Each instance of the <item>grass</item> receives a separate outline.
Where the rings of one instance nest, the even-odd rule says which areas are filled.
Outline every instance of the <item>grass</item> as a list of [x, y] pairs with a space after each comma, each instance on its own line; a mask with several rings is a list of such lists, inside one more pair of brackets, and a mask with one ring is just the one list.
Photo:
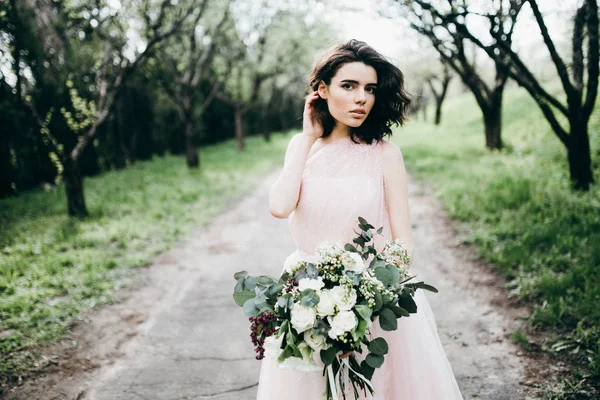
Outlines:
[[[503, 139], [507, 147], [499, 152], [486, 151], [481, 114], [470, 94], [446, 100], [442, 125], [437, 127], [414, 118], [405, 128], [397, 129], [394, 141], [402, 148], [408, 171], [430, 183], [452, 217], [459, 221], [465, 233], [464, 240], [473, 244], [482, 258], [495, 265], [499, 272], [508, 278], [510, 294], [534, 306], [529, 321], [529, 329], [543, 332], [547, 339], [542, 346], [546, 351], [567, 355], [572, 360], [572, 376], [583, 376], [588, 384], [597, 386], [600, 375], [600, 251], [600, 184], [596, 184], [589, 193], [575, 193], [570, 190], [566, 151], [552, 131], [535, 104], [524, 91], [515, 88], [506, 91], [503, 114]], [[596, 181], [600, 180], [600, 108], [598, 103], [590, 125], [590, 131]], [[521, 331], [513, 336], [513, 340], [524, 345], [528, 341]]]
[[201, 169], [189, 171], [182, 157], [169, 156], [139, 163], [125, 170], [109, 172], [101, 176], [85, 179], [85, 195], [91, 216], [82, 220], [67, 217], [64, 187], [60, 186], [49, 192], [39, 190], [22, 194], [18, 197], [0, 200], [0, 383], [18, 379], [50, 362], [46, 356], [36, 349], [65, 337], [73, 320], [83, 312], [101, 304], [111, 302], [113, 293], [128, 282], [136, 273], [134, 268], [148, 264], [154, 255], [168, 248], [192, 228], [206, 224], [235, 198], [253, 188], [260, 177], [280, 164], [290, 135], [274, 135], [269, 145], [260, 137], [247, 138], [247, 151], [239, 153], [231, 141], [201, 149]]

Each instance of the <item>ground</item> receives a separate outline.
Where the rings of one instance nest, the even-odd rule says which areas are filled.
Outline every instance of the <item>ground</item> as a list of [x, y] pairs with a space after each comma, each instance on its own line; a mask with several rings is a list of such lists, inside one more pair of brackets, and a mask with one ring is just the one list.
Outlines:
[[[256, 395], [259, 369], [249, 337], [248, 321], [232, 300], [233, 272], [244, 269], [255, 275], [262, 273], [275, 275], [280, 271], [282, 262], [295, 247], [288, 228], [288, 221], [273, 218], [268, 211], [268, 190], [280, 171], [275, 171], [264, 178], [253, 193], [242, 198], [213, 220], [209, 226], [197, 229], [171, 250], [157, 256], [152, 265], [141, 269], [134, 285], [117, 293], [115, 303], [90, 312], [74, 326], [69, 338], [47, 349], [55, 361], [44, 373], [26, 380], [22, 386], [7, 391], [6, 400], [37, 399], [41, 400], [198, 399], [253, 399]], [[437, 287], [440, 293], [425, 292], [436, 317], [438, 332], [465, 399], [513, 400], [525, 397], [529, 359], [510, 341], [510, 334], [521, 326], [526, 310], [510, 305], [501, 278], [487, 265], [477, 259], [472, 248], [463, 244], [458, 231], [424, 184], [412, 180], [409, 189], [415, 248], [413, 270], [419, 278]]]

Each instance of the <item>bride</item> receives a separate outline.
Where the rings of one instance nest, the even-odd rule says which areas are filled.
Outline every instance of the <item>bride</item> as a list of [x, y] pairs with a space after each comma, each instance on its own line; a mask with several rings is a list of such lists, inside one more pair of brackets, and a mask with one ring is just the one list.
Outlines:
[[[269, 192], [270, 213], [277, 218], [289, 218], [290, 232], [297, 246], [295, 257], [314, 258], [316, 245], [322, 241], [352, 242], [359, 215], [377, 227], [383, 226], [383, 234], [374, 238], [377, 251], [381, 250], [386, 240], [400, 238], [412, 256], [413, 245], [408, 205], [407, 178], [401, 150], [383, 137], [392, 135], [391, 124], [403, 124], [410, 100], [404, 89], [404, 77], [401, 71], [384, 57], [364, 42], [352, 40], [328, 50], [316, 64], [309, 78], [310, 93], [306, 98], [303, 117], [303, 132], [294, 136], [287, 147], [283, 170]], [[419, 311], [407, 318], [400, 318], [396, 331], [383, 331], [376, 322], [370, 329], [370, 337], [384, 337], [389, 345], [389, 352], [382, 367], [376, 370], [372, 380], [375, 390], [374, 395], [365, 398], [381, 400], [454, 400], [463, 399], [438, 335], [435, 320], [427, 299], [421, 290], [417, 290], [414, 298]], [[326, 379], [321, 372], [303, 372], [280, 368], [272, 358], [262, 360], [257, 400], [313, 400], [324, 399]]]

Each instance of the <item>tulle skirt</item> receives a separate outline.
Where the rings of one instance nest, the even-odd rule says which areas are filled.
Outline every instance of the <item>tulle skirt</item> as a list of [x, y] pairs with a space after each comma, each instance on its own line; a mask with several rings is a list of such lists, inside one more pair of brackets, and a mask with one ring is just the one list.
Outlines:
[[[417, 305], [417, 313], [398, 319], [398, 329], [394, 331], [383, 331], [376, 321], [370, 329], [372, 338], [383, 337], [388, 342], [389, 350], [382, 367], [376, 370], [372, 380], [375, 390], [374, 396], [361, 394], [360, 399], [381, 400], [463, 400], [452, 369], [447, 359], [438, 334], [434, 316], [424, 292], [420, 289], [415, 292], [414, 300]], [[280, 368], [272, 358], [264, 358], [261, 364], [257, 400], [319, 400], [324, 398], [326, 379], [321, 372], [301, 372]], [[352, 394], [347, 400], [353, 399]]]

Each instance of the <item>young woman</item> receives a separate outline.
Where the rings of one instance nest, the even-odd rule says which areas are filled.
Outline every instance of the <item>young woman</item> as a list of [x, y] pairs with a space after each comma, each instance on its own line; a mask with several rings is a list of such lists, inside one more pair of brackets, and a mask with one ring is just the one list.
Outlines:
[[[375, 247], [380, 252], [386, 240], [400, 238], [412, 256], [413, 246], [408, 206], [407, 179], [401, 150], [394, 144], [382, 138], [391, 134], [391, 124], [403, 124], [410, 99], [404, 89], [404, 78], [401, 71], [363, 41], [351, 40], [334, 47], [324, 54], [310, 75], [309, 84], [312, 91], [306, 98], [303, 119], [303, 132], [291, 138], [286, 152], [283, 170], [270, 192], [270, 212], [277, 218], [289, 218], [291, 233], [297, 246], [297, 255], [309, 261], [314, 256], [315, 246], [322, 241], [352, 242], [360, 215], [376, 227], [383, 226], [383, 236], [375, 235]], [[375, 390], [375, 400], [456, 400], [462, 397], [440, 341], [432, 312], [423, 291], [417, 290], [415, 297], [419, 312], [399, 321], [397, 331], [382, 331], [376, 322], [371, 328], [372, 337], [384, 337], [390, 346], [384, 365], [375, 372], [372, 380]], [[279, 368], [273, 359], [265, 358], [262, 363], [257, 400], [322, 400], [326, 382], [321, 372], [303, 372]]]

